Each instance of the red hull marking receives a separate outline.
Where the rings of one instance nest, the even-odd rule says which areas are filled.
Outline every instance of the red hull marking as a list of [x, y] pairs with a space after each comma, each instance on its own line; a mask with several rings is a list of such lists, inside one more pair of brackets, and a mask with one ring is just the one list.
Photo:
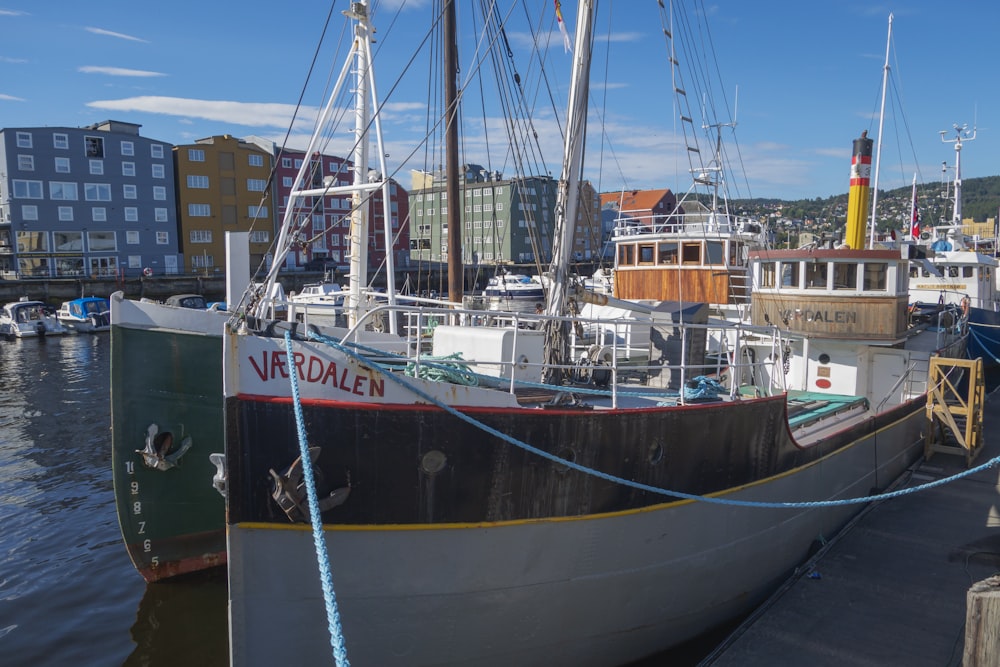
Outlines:
[[[349, 368], [345, 367], [338, 370], [337, 364], [321, 357], [297, 352], [293, 354], [293, 363], [300, 381], [312, 384], [324, 384], [359, 396], [384, 397], [384, 378], [377, 378], [364, 374], [352, 373]], [[259, 360], [249, 355], [247, 359], [262, 382], [267, 382], [278, 379], [284, 380], [288, 379], [287, 353], [276, 351], [263, 351]]]

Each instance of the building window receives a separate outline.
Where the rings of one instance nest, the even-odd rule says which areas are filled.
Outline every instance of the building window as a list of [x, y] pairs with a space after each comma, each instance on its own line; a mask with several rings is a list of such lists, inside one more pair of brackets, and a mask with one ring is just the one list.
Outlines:
[[264, 166], [263, 155], [259, 154], [251, 153], [248, 156], [248, 162], [249, 166], [261, 167]]
[[190, 243], [212, 243], [212, 230], [191, 230], [189, 234]]
[[22, 171], [34, 171], [34, 157], [31, 155], [18, 155], [18, 169]]
[[256, 230], [249, 233], [249, 241], [252, 243], [268, 243], [270, 240], [270, 236], [268, 230]]
[[89, 173], [93, 175], [104, 175], [104, 164], [102, 160], [93, 159], [89, 161]]
[[151, 158], [155, 158], [162, 159], [164, 155], [163, 145], [159, 144], [152, 144], [150, 147]]
[[248, 208], [248, 214], [250, 218], [264, 218], [268, 217], [268, 207], [264, 206], [260, 206], [250, 205]]
[[166, 188], [163, 186], [153, 186], [153, 199], [156, 200], [162, 201], [166, 200]]
[[94, 207], [91, 209], [92, 213], [92, 220], [96, 222], [107, 222], [107, 217], [106, 208], [102, 207]]
[[191, 256], [192, 262], [192, 268], [201, 269], [209, 268], [214, 266], [214, 258], [212, 255], [202, 254], [195, 254]]
[[286, 157], [282, 157], [281, 164], [282, 168], [291, 168], [292, 164], [291, 158]]
[[142, 265], [141, 256], [137, 255], [129, 255], [127, 259], [128, 263], [128, 268], [133, 269], [139, 269]]
[[294, 162], [294, 167], [295, 169], [299, 169], [302, 167], [303, 161], [302, 159], [295, 159]]
[[28, 221], [38, 221], [38, 209], [37, 205], [22, 205], [21, 210], [21, 216], [23, 220]]
[[293, 178], [288, 176], [286, 176], [282, 178], [282, 186], [287, 188], [291, 188], [293, 183]]
[[169, 244], [169, 233], [165, 231], [156, 231], [156, 244], [161, 245], [165, 245]]
[[84, 183], [85, 199], [88, 201], [111, 201], [111, 189], [110, 184], [102, 184]]
[[134, 177], [136, 173], [135, 164], [134, 162], [122, 162], [122, 176]]
[[63, 157], [55, 157], [55, 171], [58, 173], [70, 173], [71, 170], [69, 158]]
[[156, 178], [161, 179], [165, 177], [164, 165], [160, 164], [153, 164], [151, 167], [152, 178]]
[[115, 232], [109, 231], [92, 231], [88, 233], [88, 247], [93, 252], [107, 252], [117, 250], [116, 236]]
[[102, 137], [85, 137], [85, 153], [88, 158], [103, 159], [104, 157], [104, 145]]
[[78, 192], [77, 183], [69, 182], [63, 182], [51, 181], [49, 184], [49, 198], [53, 200], [78, 200]]
[[32, 148], [32, 137], [31, 133], [25, 132], [16, 132], [16, 146], [19, 148]]
[[58, 206], [58, 217], [59, 221], [73, 221], [73, 208], [69, 206]]
[[168, 210], [165, 208], [159, 207], [154, 209], [154, 218], [156, 222], [168, 222]]
[[205, 154], [204, 150], [200, 149], [188, 149], [188, 157], [189, 161], [194, 162], [205, 162]]
[[187, 187], [195, 189], [209, 189], [209, 180], [208, 176], [194, 175], [187, 175]]
[[53, 147], [56, 149], [69, 149], [69, 144], [68, 135], [61, 133], [54, 133], [53, 136]]
[[140, 242], [140, 238], [138, 230], [128, 230], [125, 232], [126, 236], [126, 245], [138, 245]]
[[42, 181], [13, 179], [13, 196], [16, 198], [39, 199], [43, 199]]
[[192, 217], [211, 217], [211, 206], [208, 204], [202, 204], [188, 203], [188, 215]]
[[266, 184], [266, 180], [262, 179], [247, 179], [247, 187], [248, 191], [255, 192], [263, 192], [265, 188]]
[[134, 143], [131, 141], [121, 141], [121, 156], [134, 156]]
[[137, 199], [137, 186], [134, 184], [123, 184], [123, 199]]
[[138, 211], [137, 207], [124, 207], [124, 218], [126, 222], [138, 222]]

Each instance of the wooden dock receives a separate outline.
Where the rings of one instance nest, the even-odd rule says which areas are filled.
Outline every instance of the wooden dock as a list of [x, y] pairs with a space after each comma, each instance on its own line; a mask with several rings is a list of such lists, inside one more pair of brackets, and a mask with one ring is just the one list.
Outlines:
[[[871, 666], [944, 667], [962, 665], [966, 642], [967, 593], [976, 584], [1000, 572], [1000, 467], [995, 466], [941, 486], [870, 505], [844, 530], [699, 664], [703, 667], [741, 667], [785, 665], [814, 667]], [[914, 487], [966, 471], [966, 456], [936, 452], [929, 461], [921, 460], [897, 488]], [[993, 392], [985, 401], [983, 450], [971, 467], [976, 467], [1000, 456], [1000, 394]]]

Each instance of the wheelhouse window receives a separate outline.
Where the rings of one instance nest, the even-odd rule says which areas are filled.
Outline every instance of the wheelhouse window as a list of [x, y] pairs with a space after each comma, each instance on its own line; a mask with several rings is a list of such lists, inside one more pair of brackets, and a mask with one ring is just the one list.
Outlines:
[[705, 245], [706, 255], [706, 264], [711, 265], [725, 265], [725, 254], [724, 243], [720, 241], [707, 241]]
[[620, 266], [631, 266], [635, 264], [635, 246], [630, 244], [628, 244], [619, 246], [619, 260], [618, 262]]
[[827, 276], [828, 262], [807, 262], [805, 265], [805, 271], [806, 287], [810, 289], [827, 289]]
[[678, 242], [670, 241], [668, 242], [660, 242], [658, 245], [658, 263], [665, 265], [676, 265], [678, 261]]
[[783, 262], [781, 265], [781, 287], [799, 288], [799, 274], [800, 268], [798, 262]]
[[857, 286], [857, 265], [853, 263], [834, 263], [834, 290], [856, 290]]
[[762, 262], [760, 265], [760, 283], [762, 288], [774, 288], [776, 284], [776, 262]]
[[700, 242], [693, 243], [686, 242], [682, 244], [682, 252], [681, 256], [682, 264], [688, 265], [695, 264], [701, 264], [701, 250], [702, 246]]
[[654, 245], [650, 244], [641, 244], [639, 247], [639, 264], [646, 264], [651, 265], [654, 261]]
[[866, 291], [885, 291], [887, 288], [887, 264], [883, 263], [864, 263], [864, 278], [863, 289]]

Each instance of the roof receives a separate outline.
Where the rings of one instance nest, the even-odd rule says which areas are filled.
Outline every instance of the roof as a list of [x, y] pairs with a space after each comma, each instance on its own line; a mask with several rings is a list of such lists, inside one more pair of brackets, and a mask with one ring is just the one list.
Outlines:
[[657, 189], [653, 190], [633, 190], [629, 191], [604, 193], [600, 194], [602, 208], [607, 207], [617, 208], [622, 211], [654, 211], [661, 202], [669, 202], [671, 209], [673, 206], [674, 196], [670, 189]]

